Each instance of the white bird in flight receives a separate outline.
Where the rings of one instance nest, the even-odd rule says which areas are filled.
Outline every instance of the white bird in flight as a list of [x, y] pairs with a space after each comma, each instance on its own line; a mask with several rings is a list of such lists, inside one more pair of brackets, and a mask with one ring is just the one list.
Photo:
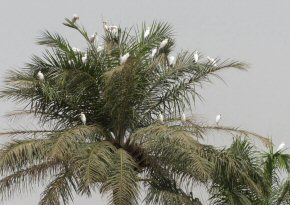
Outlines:
[[151, 28], [149, 27], [148, 26], [144, 33], [144, 39], [148, 37], [150, 33]]
[[159, 120], [162, 124], [164, 121], [164, 117], [160, 112], [159, 116]]
[[197, 64], [199, 57], [198, 51], [196, 51], [195, 50], [194, 54], [193, 58], [194, 56], [194, 60]]
[[79, 18], [80, 17], [76, 14], [74, 14], [71, 21], [73, 22], [71, 23], [75, 23]]
[[121, 65], [125, 64], [125, 63], [129, 57], [130, 55], [131, 54], [127, 53], [126, 54], [120, 57], [120, 63]]
[[282, 150], [285, 146], [285, 143], [283, 141], [278, 147], [276, 152], [278, 152]]
[[218, 114], [216, 117], [216, 124], [218, 125], [221, 119], [221, 114]]
[[167, 57], [169, 66], [173, 66], [174, 65], [175, 57], [173, 56], [169, 56]]
[[82, 58], [82, 62], [85, 63], [87, 60], [87, 54], [85, 54]]
[[94, 33], [94, 34], [90, 36], [89, 40], [92, 44], [93, 43], [95, 42], [97, 37], [97, 33]]
[[207, 58], [214, 67], [216, 67], [217, 66], [216, 61], [217, 60], [208, 56], [207, 57]]
[[83, 124], [86, 125], [86, 117], [84, 113], [82, 111], [80, 114], [80, 118]]
[[186, 117], [185, 113], [182, 113], [181, 117], [181, 121], [184, 122], [186, 122]]
[[40, 81], [43, 81], [44, 80], [44, 76], [42, 72], [40, 71], [38, 71], [37, 76]]
[[155, 49], [152, 49], [150, 57], [153, 58], [155, 57], [153, 56], [155, 56], [157, 52], [157, 48], [153, 48]]
[[168, 39], [167, 38], [163, 40], [160, 44], [159, 49], [160, 49], [164, 48], [167, 44], [168, 43]]

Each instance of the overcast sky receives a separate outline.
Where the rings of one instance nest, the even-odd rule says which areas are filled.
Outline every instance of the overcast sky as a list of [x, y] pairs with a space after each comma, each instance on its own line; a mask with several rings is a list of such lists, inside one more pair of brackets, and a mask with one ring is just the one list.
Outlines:
[[[222, 113], [223, 118], [221, 124], [234, 126], [254, 131], [263, 135], [272, 137], [274, 142], [278, 144], [283, 141], [290, 145], [289, 135], [290, 131], [290, 56], [290, 0], [271, 1], [267, 0], [236, 1], [230, 0], [209, 1], [183, 0], [178, 1], [160, 0], [146, 0], [142, 1], [132, 0], [106, 0], [102, 1], [96, 0], [45, 0], [30, 0], [22, 1], [10, 0], [3, 1], [0, 7], [0, 22], [1, 28], [0, 37], [0, 60], [1, 86], [3, 86], [3, 75], [11, 68], [20, 67], [29, 60], [32, 54], [38, 54], [42, 53], [42, 47], [35, 45], [35, 41], [41, 30], [46, 29], [50, 31], [62, 33], [70, 38], [77, 47], [84, 47], [83, 41], [78, 40], [78, 36], [62, 25], [63, 19], [77, 13], [80, 17], [80, 22], [87, 27], [89, 32], [101, 31], [102, 27], [101, 22], [104, 18], [117, 25], [128, 26], [139, 24], [145, 21], [149, 23], [155, 20], [167, 21], [174, 27], [176, 35], [177, 50], [187, 49], [192, 51], [196, 49], [207, 55], [224, 59], [230, 58], [247, 62], [250, 66], [249, 72], [244, 72], [233, 70], [220, 73], [226, 83], [216, 80], [212, 84], [206, 85], [202, 91], [205, 102], [197, 103], [195, 111], [198, 117], [213, 124], [216, 114]], [[38, 193], [28, 196], [18, 197], [9, 202], [5, 202], [5, 205], [36, 205], [39, 198]], [[106, 204], [95, 195], [92, 199], [77, 199], [74, 204], [86, 203], [87, 205]], [[11, 111], [15, 106], [10, 103], [1, 102], [0, 115], [4, 115], [7, 111]], [[3, 116], [0, 121], [3, 128], [8, 126]]]

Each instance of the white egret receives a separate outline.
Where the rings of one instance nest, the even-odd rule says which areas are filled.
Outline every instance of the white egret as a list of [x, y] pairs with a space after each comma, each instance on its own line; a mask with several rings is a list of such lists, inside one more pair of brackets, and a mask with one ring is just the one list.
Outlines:
[[186, 122], [186, 117], [185, 113], [182, 113], [181, 117], [181, 121], [184, 122]]
[[120, 62], [121, 66], [123, 64], [125, 64], [125, 63], [129, 57], [130, 55], [131, 54], [127, 53], [126, 54], [120, 57]]
[[43, 81], [44, 80], [44, 76], [42, 72], [40, 71], [38, 71], [37, 76], [40, 81]]
[[218, 125], [221, 119], [221, 114], [218, 114], [216, 117], [216, 124]]
[[84, 113], [82, 111], [80, 114], [80, 118], [83, 124], [86, 125], [86, 117]]
[[153, 48], [155, 49], [152, 49], [150, 57], [153, 58], [155, 57], [153, 56], [155, 56], [157, 52], [157, 48]]
[[148, 26], [144, 33], [144, 39], [148, 37], [150, 33], [151, 28], [149, 27]]
[[282, 150], [285, 146], [286, 145], [283, 141], [278, 147], [276, 152], [278, 152]]
[[159, 116], [159, 120], [162, 124], [164, 121], [164, 117], [160, 112]]
[[77, 47], [72, 47], [72, 50], [77, 53], [77, 52], [81, 52], [80, 49], [76, 48]]
[[102, 46], [98, 46], [97, 48], [97, 52], [99, 52], [103, 50], [105, 48]]
[[216, 61], [217, 60], [208, 56], [207, 57], [207, 58], [214, 67], [216, 67], [217, 66]]
[[97, 37], [97, 33], [95, 33], [89, 37], [89, 39], [90, 43], [94, 43], [95, 42]]
[[85, 63], [86, 63], [87, 59], [87, 54], [85, 54], [82, 58], [82, 62]]
[[198, 51], [195, 51], [194, 53], [194, 57], [193, 55], [195, 63], [197, 63], [199, 58], [199, 56]]
[[103, 24], [105, 31], [107, 31], [111, 33], [112, 35], [116, 35], [118, 32], [118, 26], [114, 26], [108, 25], [108, 22], [106, 21], [104, 21]]
[[159, 48], [160, 49], [164, 48], [167, 44], [169, 40], [167, 38], [165, 39], [160, 43]]
[[74, 14], [71, 21], [73, 22], [71, 23], [75, 23], [79, 18], [80, 17], [76, 14]]
[[173, 56], [169, 56], [167, 57], [169, 66], [174, 66], [175, 57]]

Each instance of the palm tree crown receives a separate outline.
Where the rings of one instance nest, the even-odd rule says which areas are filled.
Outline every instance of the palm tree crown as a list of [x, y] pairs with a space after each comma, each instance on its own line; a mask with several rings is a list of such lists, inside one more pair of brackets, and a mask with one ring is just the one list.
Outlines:
[[[5, 80], [6, 86], [1, 92], [1, 97], [26, 105], [25, 109], [12, 115], [32, 114], [39, 123], [40, 130], [15, 130], [5, 133], [19, 138], [8, 143], [0, 151], [0, 170], [3, 176], [0, 182], [0, 192], [3, 198], [11, 197], [17, 189], [20, 193], [32, 184], [44, 183], [46, 187], [41, 196], [40, 205], [68, 204], [73, 197], [73, 193], [90, 195], [96, 188], [108, 196], [108, 204], [123, 205], [139, 204], [141, 188], [146, 190], [145, 203], [150, 204], [201, 204], [191, 191], [196, 183], [207, 184], [213, 180], [217, 167], [223, 167], [224, 171], [229, 171], [233, 168], [231, 163], [240, 160], [209, 145], [202, 144], [200, 140], [209, 131], [217, 130], [244, 135], [252, 135], [266, 142], [264, 138], [254, 133], [229, 127], [204, 125], [184, 116], [183, 112], [190, 109], [190, 104], [201, 96], [195, 89], [204, 82], [208, 82], [210, 76], [217, 76], [218, 71], [230, 68], [245, 69], [245, 64], [235, 61], [223, 61], [215, 59], [213, 63], [194, 52], [183, 51], [170, 58], [175, 44], [171, 27], [165, 23], [152, 23], [149, 31], [145, 24], [138, 28], [124, 29], [104, 24], [104, 33], [102, 41], [95, 36], [90, 36], [83, 27], [78, 24], [78, 17], [72, 20], [66, 19], [64, 25], [78, 31], [87, 42], [87, 48], [83, 50], [75, 49], [63, 36], [45, 31], [38, 40], [39, 44], [47, 47], [42, 57], [33, 56], [31, 62], [21, 69], [11, 71]], [[250, 175], [240, 175], [250, 184]], [[244, 170], [235, 169], [235, 173], [242, 173]]]

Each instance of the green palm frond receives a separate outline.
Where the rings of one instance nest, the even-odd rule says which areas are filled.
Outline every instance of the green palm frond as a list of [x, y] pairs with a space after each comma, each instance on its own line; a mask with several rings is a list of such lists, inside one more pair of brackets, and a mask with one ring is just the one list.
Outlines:
[[101, 193], [109, 193], [109, 204], [114, 205], [114, 204], [123, 205], [133, 205], [138, 204], [139, 190], [137, 171], [138, 167], [133, 158], [124, 150], [120, 148], [115, 152], [114, 161], [110, 168], [110, 172], [108, 178], [102, 186], [101, 189]]

